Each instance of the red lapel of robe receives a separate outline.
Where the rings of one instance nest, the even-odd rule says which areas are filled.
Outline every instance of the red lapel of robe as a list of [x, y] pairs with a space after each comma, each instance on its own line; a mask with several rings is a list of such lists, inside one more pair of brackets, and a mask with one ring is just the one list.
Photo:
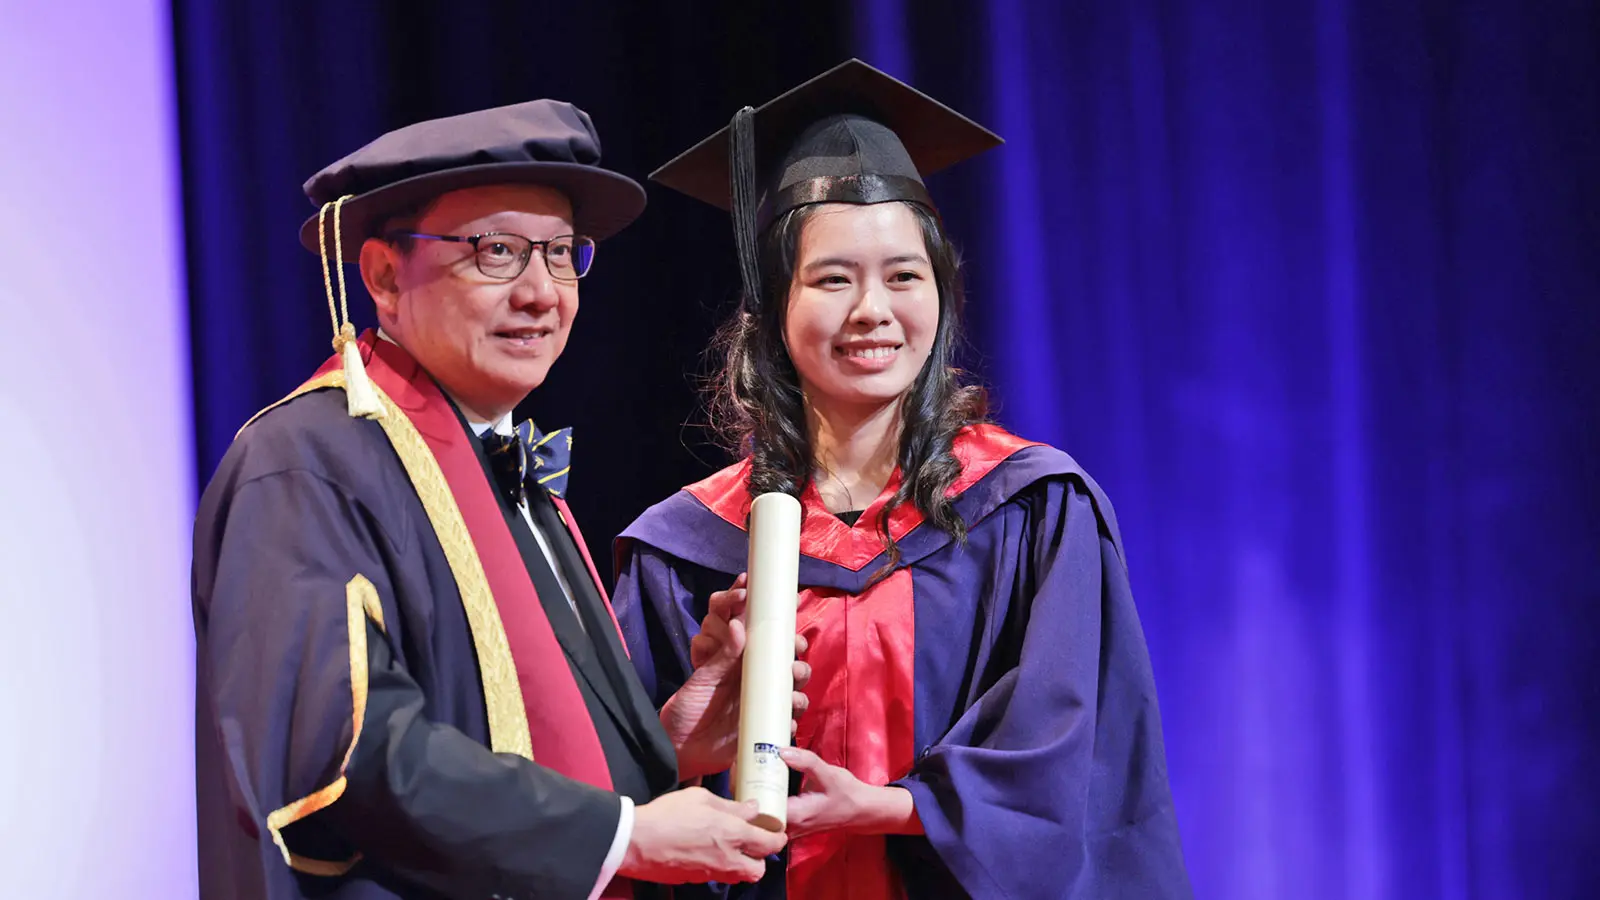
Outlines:
[[[448, 400], [430, 376], [398, 345], [381, 340], [370, 330], [360, 337], [361, 353], [369, 376], [410, 419], [439, 463], [478, 554], [509, 643], [527, 715], [534, 758], [540, 764], [575, 779], [606, 790], [614, 789], [604, 753], [566, 658], [548, 622], [514, 538], [472, 444]], [[341, 365], [337, 354], [320, 368], [319, 375]]]
[[[897, 467], [878, 497], [866, 508], [854, 527], [846, 525], [824, 507], [814, 482], [808, 483], [801, 498], [803, 510], [801, 549], [803, 555], [859, 571], [879, 557], [886, 550], [877, 526], [881, 512], [901, 486], [901, 472]], [[952, 442], [952, 454], [961, 465], [961, 473], [947, 491], [947, 497], [956, 498], [985, 477], [1001, 463], [1024, 448], [1038, 444], [1016, 436], [993, 424], [978, 424], [962, 429]], [[748, 458], [684, 489], [714, 513], [740, 529], [746, 529], [751, 500], [748, 490], [750, 465]], [[912, 504], [906, 502], [890, 513], [889, 532], [898, 542], [923, 522], [923, 513]]]

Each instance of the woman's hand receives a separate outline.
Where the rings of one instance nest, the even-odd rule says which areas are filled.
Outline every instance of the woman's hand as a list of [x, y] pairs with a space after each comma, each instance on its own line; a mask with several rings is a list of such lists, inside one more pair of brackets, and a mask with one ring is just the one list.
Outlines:
[[[741, 574], [728, 590], [712, 593], [700, 633], [690, 641], [690, 658], [694, 671], [682, 687], [670, 698], [661, 711], [661, 721], [678, 754], [680, 778], [685, 781], [727, 770], [736, 759], [742, 663], [746, 634], [742, 617], [747, 599], [745, 574]], [[797, 659], [794, 665], [793, 717], [796, 721], [808, 706], [808, 698], [801, 690], [812, 675], [809, 665]], [[797, 634], [794, 641], [797, 658], [808, 649], [805, 639]], [[792, 733], [798, 722], [792, 722]]]
[[897, 786], [878, 786], [865, 784], [847, 769], [826, 763], [812, 751], [791, 747], [782, 749], [781, 755], [790, 768], [807, 776], [801, 795], [789, 797], [787, 809], [787, 833], [791, 839], [818, 832], [833, 831], [873, 834], [921, 834], [922, 829], [910, 792]]

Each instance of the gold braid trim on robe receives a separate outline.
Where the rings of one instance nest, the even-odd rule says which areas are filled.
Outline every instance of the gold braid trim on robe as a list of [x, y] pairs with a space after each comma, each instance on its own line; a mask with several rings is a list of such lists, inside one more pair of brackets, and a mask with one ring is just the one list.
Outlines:
[[[407, 473], [444, 552], [460, 593], [473, 639], [484, 696], [491, 751], [533, 759], [530, 728], [510, 646], [481, 561], [439, 463], [410, 419], [379, 386], [372, 384], [385, 413], [375, 420], [383, 429]], [[345, 790], [344, 772], [355, 746], [365, 708], [368, 664], [365, 627], [357, 627], [359, 605], [351, 605], [350, 645], [355, 731], [337, 780], [323, 789], [271, 813], [267, 827], [291, 867], [312, 875], [341, 876], [359, 861], [359, 856], [340, 864], [302, 858], [290, 852], [281, 837], [281, 829], [335, 802]], [[297, 397], [322, 388], [345, 388], [344, 372], [336, 369], [310, 380], [285, 397], [257, 413], [241, 427], [240, 432], [269, 411]], [[371, 593], [375, 623], [383, 627], [381, 606], [369, 580], [356, 576]]]
[[[484, 696], [492, 752], [511, 753], [533, 760], [530, 726], [509, 642], [478, 553], [439, 463], [410, 419], [377, 384], [372, 385], [386, 413], [376, 420], [386, 434], [403, 465], [441, 545], [457, 585], [472, 633]], [[329, 387], [344, 388], [344, 373], [337, 368], [307, 382], [286, 397], [256, 414], [246, 425], [280, 405], [311, 391]]]
[[288, 847], [282, 835], [284, 828], [329, 806], [342, 796], [347, 786], [346, 771], [362, 732], [367, 701], [369, 669], [366, 625], [369, 619], [387, 634], [381, 603], [375, 587], [365, 576], [358, 574], [346, 584], [346, 603], [352, 710], [352, 735], [340, 766], [338, 777], [327, 786], [270, 813], [267, 818], [268, 830], [288, 865], [298, 871], [320, 876], [339, 876], [349, 871], [361, 858], [360, 853], [342, 862], [316, 860], [295, 854]]

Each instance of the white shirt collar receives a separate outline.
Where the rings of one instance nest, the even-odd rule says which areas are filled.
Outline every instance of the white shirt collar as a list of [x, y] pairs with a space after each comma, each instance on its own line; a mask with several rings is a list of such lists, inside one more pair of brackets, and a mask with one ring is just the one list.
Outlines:
[[484, 423], [472, 422], [468, 423], [475, 435], [481, 438], [484, 434], [492, 429], [497, 434], [503, 436], [510, 436], [514, 433], [513, 421], [514, 411], [508, 413], [495, 423]]

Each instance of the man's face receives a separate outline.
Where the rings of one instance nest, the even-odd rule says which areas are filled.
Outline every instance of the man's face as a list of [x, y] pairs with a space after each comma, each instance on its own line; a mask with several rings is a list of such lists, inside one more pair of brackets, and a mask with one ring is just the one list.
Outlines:
[[[541, 250], [535, 247], [524, 271], [510, 280], [486, 276], [479, 270], [472, 244], [417, 239], [408, 253], [375, 238], [364, 244], [361, 261], [363, 277], [374, 297], [383, 329], [437, 379], [473, 419], [491, 421], [500, 418], [541, 383], [564, 348], [579, 305], [577, 281], [553, 278]], [[439, 235], [468, 236], [506, 231], [539, 241], [573, 233], [571, 203], [555, 189], [529, 185], [496, 185], [452, 191], [437, 198], [420, 218], [406, 224], [402, 230]], [[493, 252], [493, 238], [485, 238], [479, 245]]]

